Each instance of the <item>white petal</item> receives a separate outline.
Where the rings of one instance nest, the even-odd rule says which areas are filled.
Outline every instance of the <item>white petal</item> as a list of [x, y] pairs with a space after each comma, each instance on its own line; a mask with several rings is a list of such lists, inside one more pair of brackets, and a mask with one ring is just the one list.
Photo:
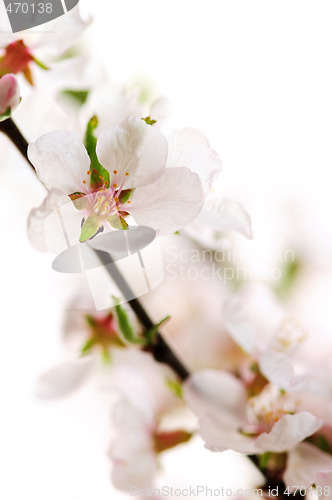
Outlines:
[[319, 430], [323, 424], [322, 420], [318, 419], [308, 412], [303, 412], [293, 415], [288, 414], [283, 416], [273, 427], [270, 433], [264, 433], [259, 436], [256, 441], [257, 449], [263, 452], [270, 451], [280, 453], [292, 450], [299, 443]]
[[244, 385], [237, 379], [226, 372], [209, 370], [196, 373], [184, 384], [184, 394], [185, 400], [193, 412], [198, 416], [200, 428], [200, 433], [205, 442], [207, 448], [213, 451], [223, 451], [229, 449], [244, 453], [254, 453], [255, 449], [254, 439], [243, 435], [240, 431], [241, 427], [246, 424], [245, 417], [247, 396]]
[[234, 376], [226, 372], [214, 370], [205, 370], [193, 374], [183, 386], [185, 399], [189, 406], [198, 416], [215, 411], [219, 413], [224, 412], [230, 414], [233, 421], [236, 420], [236, 425], [242, 423], [245, 417], [247, 399], [246, 390], [243, 384]]
[[59, 253], [67, 249], [68, 245], [78, 243], [81, 229], [81, 223], [82, 215], [75, 209], [73, 204], [69, 198], [61, 191], [56, 189], [52, 189], [39, 207], [32, 209], [29, 215], [27, 224], [28, 228], [28, 237], [32, 245], [39, 251]]
[[149, 186], [136, 189], [129, 209], [131, 214], [139, 225], [145, 225], [150, 227], [162, 234], [172, 233], [184, 227], [192, 221], [197, 215], [201, 209], [203, 202], [203, 197], [202, 186], [199, 177], [186, 168], [165, 169], [163, 175], [153, 184]]
[[151, 105], [150, 112], [150, 118], [159, 122], [163, 120], [168, 117], [171, 111], [171, 106], [169, 101], [166, 97], [162, 96], [153, 101]]
[[157, 472], [157, 463], [156, 456], [153, 449], [151, 436], [147, 432], [128, 431], [118, 433], [110, 447], [109, 455], [112, 461], [112, 479], [115, 486], [119, 489], [125, 491], [130, 490], [130, 487], [135, 486], [139, 488], [148, 488], [153, 486], [153, 482], [154, 476]]
[[218, 198], [214, 196], [210, 195], [206, 198], [206, 202], [202, 211], [194, 222], [213, 228], [215, 230], [223, 232], [230, 231], [236, 231], [242, 234], [248, 238], [252, 238], [251, 222], [250, 217], [241, 204], [233, 200], [222, 198]]
[[210, 190], [213, 183], [221, 170], [221, 162], [217, 153], [209, 147], [209, 143], [205, 135], [197, 130], [189, 128], [184, 128], [173, 131], [168, 138], [168, 142], [169, 150], [167, 162], [167, 167], [186, 167], [198, 174], [201, 180], [205, 194]]
[[53, 398], [65, 396], [79, 387], [84, 382], [91, 372], [93, 365], [93, 359], [90, 357], [86, 357], [73, 361], [68, 361], [60, 364], [41, 375], [37, 380], [36, 391], [37, 396], [41, 398]]
[[322, 484], [322, 473], [327, 472], [332, 476], [332, 456], [323, 452], [316, 447], [308, 443], [302, 443], [290, 452], [288, 456], [286, 469], [283, 478], [286, 484], [292, 492], [292, 487], [297, 486], [304, 489], [310, 487], [313, 483]]
[[[49, 189], [55, 188], [60, 189], [67, 195], [77, 192], [87, 192], [87, 186], [89, 186], [89, 177], [87, 173], [90, 167], [90, 159], [84, 146], [79, 139], [74, 133], [61, 131], [54, 131], [41, 136], [36, 142], [29, 145], [28, 154], [30, 160], [34, 166], [39, 177], [46, 187]], [[86, 184], [82, 183], [85, 179]]]
[[165, 168], [167, 153], [167, 143], [165, 138], [158, 129], [146, 124], [141, 118], [129, 117], [119, 125], [110, 128], [102, 132], [98, 140], [97, 147], [97, 153], [100, 163], [109, 171], [111, 179], [111, 184], [116, 184], [125, 188], [134, 188], [140, 186], [145, 186], [154, 182], [161, 176]]
[[239, 297], [234, 296], [226, 300], [223, 307], [223, 315], [226, 327], [228, 332], [236, 343], [247, 353], [253, 354], [255, 350], [257, 341], [257, 330], [254, 324], [250, 321], [245, 312], [242, 301]]
[[272, 383], [283, 389], [289, 389], [295, 385], [296, 379], [295, 379], [293, 366], [290, 359], [284, 354], [276, 351], [268, 350], [262, 354], [259, 361], [259, 365], [261, 373]]

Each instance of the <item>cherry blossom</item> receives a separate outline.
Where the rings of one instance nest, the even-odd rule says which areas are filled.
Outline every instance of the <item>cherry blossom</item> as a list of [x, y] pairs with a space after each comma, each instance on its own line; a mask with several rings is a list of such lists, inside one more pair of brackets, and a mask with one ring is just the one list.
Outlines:
[[[99, 161], [109, 175], [109, 181], [101, 176], [96, 177], [96, 172], [90, 169], [90, 159], [84, 146], [74, 134], [65, 132], [53, 132], [45, 135], [29, 146], [29, 157], [42, 181], [48, 189], [56, 188], [73, 200], [77, 220], [76, 229], [80, 234], [79, 238], [81, 243], [96, 234], [101, 226], [105, 225], [122, 229], [128, 227], [125, 218], [130, 214], [139, 225], [147, 225], [161, 233], [174, 232], [189, 223], [199, 213], [204, 199], [201, 180], [198, 175], [186, 166], [171, 168], [166, 164], [168, 151], [166, 139], [159, 130], [148, 125], [143, 120], [133, 117], [129, 117], [120, 124], [103, 131], [98, 140], [96, 150]], [[31, 236], [33, 226], [45, 211], [41, 207], [38, 213], [32, 212], [29, 223], [29, 231]], [[215, 168], [204, 163], [201, 169]]]
[[[71, 47], [77, 38], [90, 23], [91, 19], [85, 20], [81, 15], [78, 5], [65, 15], [39, 27], [37, 33], [29, 30], [14, 34], [1, 34], [0, 39], [0, 76], [9, 73], [17, 74], [22, 73], [26, 80], [33, 85], [33, 75], [31, 67], [33, 63], [44, 69], [48, 69], [47, 62], [51, 59], [62, 54]], [[1, 46], [3, 50], [1, 55]]]
[[192, 434], [190, 431], [174, 428], [169, 429], [162, 424], [168, 414], [183, 406], [180, 399], [173, 394], [167, 385], [167, 380], [172, 380], [173, 376], [171, 370], [156, 364], [147, 354], [137, 351], [126, 353], [127, 364], [118, 365], [113, 372], [109, 390], [115, 391], [119, 394], [119, 398], [113, 408], [112, 417], [112, 426], [114, 430], [114, 436], [109, 447], [109, 456], [112, 462], [112, 477], [114, 485], [121, 490], [128, 491], [133, 484], [139, 488], [148, 488], [153, 486], [155, 477], [159, 468], [159, 454], [164, 451], [189, 440]]

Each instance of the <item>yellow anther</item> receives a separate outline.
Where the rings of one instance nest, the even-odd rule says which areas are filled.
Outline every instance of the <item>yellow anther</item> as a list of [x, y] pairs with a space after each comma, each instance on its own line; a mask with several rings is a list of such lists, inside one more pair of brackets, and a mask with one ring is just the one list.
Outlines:
[[125, 175], [128, 176], [129, 176], [129, 172], [126, 172]]
[[117, 197], [114, 198], [116, 203], [117, 202], [119, 201], [119, 198]]
[[117, 184], [115, 182], [113, 185], [114, 188], [117, 188]]

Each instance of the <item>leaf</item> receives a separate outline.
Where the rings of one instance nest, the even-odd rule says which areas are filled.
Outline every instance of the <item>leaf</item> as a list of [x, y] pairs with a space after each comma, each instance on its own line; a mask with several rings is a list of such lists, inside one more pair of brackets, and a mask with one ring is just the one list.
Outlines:
[[142, 118], [145, 123], [152, 126], [152, 125], [156, 123], [156, 120], [151, 119], [149, 115], [148, 117], [144, 118]]
[[83, 223], [80, 237], [79, 241], [82, 243], [89, 239], [93, 236], [95, 235], [99, 228], [99, 221], [97, 217], [87, 217]]
[[116, 229], [123, 230], [124, 230], [128, 229], [128, 225], [124, 218], [119, 215], [115, 214], [115, 215], [107, 217], [106, 219], [109, 224]]
[[11, 114], [11, 108], [8, 108], [4, 113], [0, 115], [0, 122], [3, 121], [4, 121], [9, 118], [10, 118]]
[[144, 336], [146, 340], [149, 345], [153, 344], [154, 339], [161, 325], [170, 320], [170, 316], [169, 315], [164, 318], [158, 323], [154, 325], [151, 329], [147, 330], [144, 332]]
[[[115, 305], [115, 310], [118, 322], [119, 328], [124, 337], [129, 343], [136, 344], [145, 345], [145, 340], [136, 335], [134, 328], [131, 322], [127, 312], [120, 304]], [[113, 299], [116, 300], [114, 296]]]
[[91, 179], [90, 181], [92, 189], [96, 190], [104, 184], [109, 186], [110, 179], [109, 172], [99, 163], [98, 158], [96, 152], [97, 139], [94, 133], [98, 125], [98, 120], [97, 116], [93, 116], [88, 123], [86, 130], [84, 143], [90, 158], [91, 162]]
[[89, 95], [89, 90], [78, 90], [80, 91], [73, 90], [67, 89], [69, 90], [63, 90], [61, 93], [62, 96], [68, 97], [74, 101], [77, 105], [81, 106], [85, 104]]

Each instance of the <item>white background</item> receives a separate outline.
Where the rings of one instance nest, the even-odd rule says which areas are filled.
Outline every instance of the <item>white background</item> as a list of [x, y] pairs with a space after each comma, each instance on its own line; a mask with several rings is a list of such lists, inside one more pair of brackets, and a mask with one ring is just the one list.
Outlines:
[[[87, 35], [91, 52], [104, 61], [113, 80], [118, 83], [142, 80], [150, 83], [156, 94], [160, 93], [168, 97], [174, 110], [173, 121], [178, 126], [193, 126], [204, 131], [223, 160], [224, 195], [241, 201], [252, 216], [255, 237], [253, 242], [243, 242], [243, 250], [258, 269], [262, 260], [269, 262], [270, 256], [287, 232], [286, 246], [294, 231], [319, 257], [319, 267], [330, 268], [331, 230], [332, 107], [331, 32], [332, 5], [330, 1], [261, 1], [185, 0], [149, 1], [125, 0], [110, 2], [96, 0], [85, 5], [94, 12], [95, 23]], [[6, 161], [1, 162], [0, 176], [1, 252], [1, 343], [0, 358], [1, 380], [0, 498], [11, 499], [82, 500], [120, 498], [120, 493], [113, 493], [109, 481], [109, 465], [106, 454], [109, 432], [108, 400], [96, 392], [92, 383], [73, 397], [56, 403], [39, 402], [34, 395], [34, 385], [37, 374], [60, 360], [64, 354], [60, 337], [62, 308], [71, 292], [61, 277], [50, 270], [50, 256], [37, 254], [28, 244], [25, 232], [26, 219], [30, 209], [41, 201], [44, 193], [15, 151], [9, 163], [7, 154], [11, 147], [6, 144]], [[175, 461], [167, 458], [168, 477], [204, 477], [206, 484], [242, 485], [243, 465], [226, 479], [221, 473], [228, 457], [205, 452], [197, 441], [190, 453], [183, 450]], [[328, 277], [320, 283], [314, 295], [315, 311], [307, 321], [318, 321], [320, 329], [325, 332], [329, 327], [330, 286]], [[284, 214], [285, 206], [297, 207], [300, 224], [289, 223], [290, 216]], [[317, 312], [317, 302], [323, 308]]]

